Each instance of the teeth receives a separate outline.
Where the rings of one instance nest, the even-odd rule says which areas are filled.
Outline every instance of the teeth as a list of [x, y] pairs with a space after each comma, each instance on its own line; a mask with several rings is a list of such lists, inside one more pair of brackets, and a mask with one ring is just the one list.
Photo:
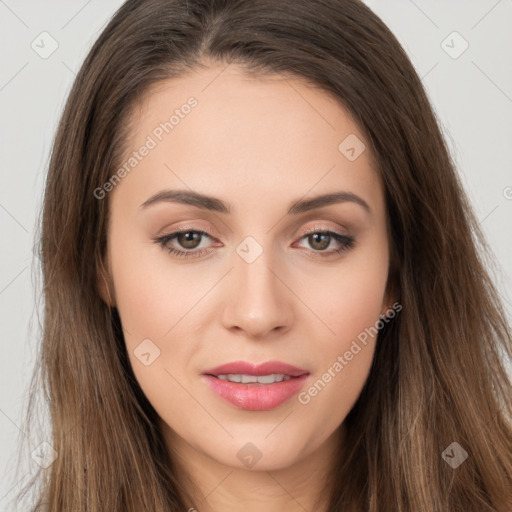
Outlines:
[[226, 375], [219, 375], [216, 377], [222, 380], [226, 380], [231, 382], [242, 383], [252, 383], [267, 384], [271, 384], [285, 380], [289, 380], [291, 377], [287, 375], [281, 374], [272, 374], [261, 376], [256, 376], [241, 374], [228, 374]]

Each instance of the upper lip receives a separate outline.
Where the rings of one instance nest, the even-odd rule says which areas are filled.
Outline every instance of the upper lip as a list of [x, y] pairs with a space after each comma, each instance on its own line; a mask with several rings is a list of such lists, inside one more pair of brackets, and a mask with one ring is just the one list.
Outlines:
[[220, 375], [235, 374], [240, 374], [256, 376], [260, 376], [272, 374], [281, 374], [296, 377], [309, 373], [308, 371], [286, 363], [278, 361], [270, 361], [259, 364], [243, 361], [233, 361], [204, 371], [203, 374], [216, 376]]

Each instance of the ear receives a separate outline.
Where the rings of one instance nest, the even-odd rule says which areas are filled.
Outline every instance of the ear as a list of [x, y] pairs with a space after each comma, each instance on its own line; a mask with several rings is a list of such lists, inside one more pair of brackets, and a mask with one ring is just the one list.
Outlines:
[[99, 261], [101, 262], [97, 265], [97, 286], [101, 299], [110, 307], [115, 307], [116, 305], [114, 289], [112, 280], [108, 268], [106, 270], [103, 261]]

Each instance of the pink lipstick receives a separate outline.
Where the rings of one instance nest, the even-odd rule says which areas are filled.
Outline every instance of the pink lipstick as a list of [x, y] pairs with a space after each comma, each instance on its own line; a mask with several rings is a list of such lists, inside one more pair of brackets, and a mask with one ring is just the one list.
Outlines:
[[210, 389], [222, 398], [236, 407], [242, 409], [254, 411], [260, 411], [269, 410], [279, 406], [298, 392], [303, 386], [309, 375], [309, 371], [278, 361], [271, 361], [257, 365], [243, 361], [237, 361], [203, 371], [203, 377]]

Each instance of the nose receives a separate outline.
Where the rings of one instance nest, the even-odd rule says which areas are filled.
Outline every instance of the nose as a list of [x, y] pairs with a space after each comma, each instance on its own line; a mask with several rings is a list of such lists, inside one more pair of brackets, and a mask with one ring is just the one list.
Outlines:
[[294, 294], [289, 288], [285, 273], [276, 266], [275, 260], [270, 259], [270, 251], [265, 251], [254, 261], [249, 263], [235, 253], [234, 258], [234, 267], [227, 277], [229, 283], [226, 289], [227, 294], [222, 315], [222, 322], [224, 327], [230, 330], [243, 332], [247, 338], [256, 339], [268, 338], [279, 331], [281, 335], [291, 327], [294, 319]]

